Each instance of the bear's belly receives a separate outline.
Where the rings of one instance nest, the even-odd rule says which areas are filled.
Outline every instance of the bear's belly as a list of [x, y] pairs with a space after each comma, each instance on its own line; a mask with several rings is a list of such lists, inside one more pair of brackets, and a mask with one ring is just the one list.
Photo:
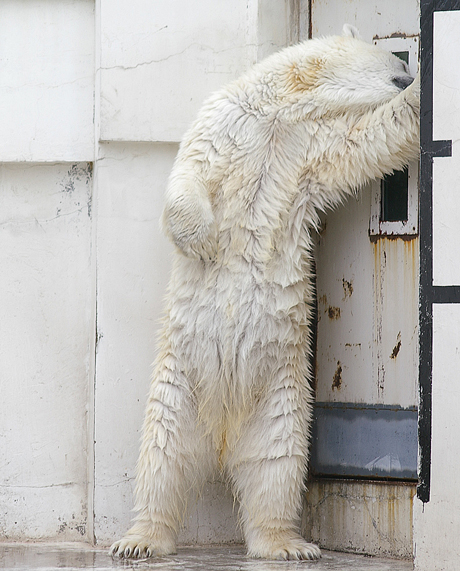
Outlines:
[[222, 415], [224, 410], [228, 412], [239, 410], [256, 395], [264, 392], [270, 385], [274, 374], [284, 362], [287, 346], [307, 353], [309, 307], [308, 302], [308, 282], [299, 282], [286, 287], [265, 280], [251, 272], [232, 272], [227, 268], [185, 260], [180, 274], [172, 281], [170, 315], [171, 339], [184, 371], [200, 404], [206, 402], [213, 415]]

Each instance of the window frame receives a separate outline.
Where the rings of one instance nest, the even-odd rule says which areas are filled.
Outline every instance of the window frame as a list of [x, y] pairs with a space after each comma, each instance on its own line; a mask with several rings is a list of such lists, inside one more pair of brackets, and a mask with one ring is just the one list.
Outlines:
[[[371, 182], [371, 213], [369, 227], [370, 236], [393, 236], [418, 235], [418, 227], [419, 185], [418, 183], [419, 167], [418, 162], [414, 161], [408, 165], [408, 219], [399, 221], [382, 221], [382, 180]], [[419, 42], [418, 36], [374, 38], [373, 44], [388, 51], [395, 52], [409, 52], [409, 69], [411, 74], [415, 77], [418, 66]]]

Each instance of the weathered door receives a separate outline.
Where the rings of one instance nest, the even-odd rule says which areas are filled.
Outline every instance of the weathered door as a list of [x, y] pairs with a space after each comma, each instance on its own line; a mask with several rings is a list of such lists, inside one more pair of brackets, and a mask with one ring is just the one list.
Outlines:
[[[312, 470], [314, 481], [310, 482], [308, 524], [312, 526], [312, 538], [327, 547], [408, 557], [412, 555], [412, 502], [417, 474], [418, 290], [419, 275], [418, 240], [418, 164], [411, 164], [409, 169], [368, 186], [361, 193], [325, 218], [317, 243], [317, 282], [318, 316], [316, 359], [316, 420], [312, 451]], [[341, 33], [344, 22], [356, 26], [364, 40], [393, 52], [406, 61], [415, 75], [418, 61], [419, 9], [416, 0], [368, 2], [364, 0], [345, 2], [337, 0], [311, 1], [310, 33], [313, 37]]]

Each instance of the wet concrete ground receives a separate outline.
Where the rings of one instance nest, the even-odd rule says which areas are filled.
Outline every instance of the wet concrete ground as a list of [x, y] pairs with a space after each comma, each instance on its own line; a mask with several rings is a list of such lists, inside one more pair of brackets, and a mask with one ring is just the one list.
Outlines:
[[313, 570], [320, 571], [412, 571], [412, 562], [378, 558], [326, 551], [323, 551], [323, 557], [320, 561], [284, 562], [253, 560], [246, 557], [244, 546], [195, 547], [179, 548], [177, 555], [134, 562], [127, 562], [111, 559], [106, 549], [94, 549], [86, 545], [64, 544], [0, 544], [0, 569], [52, 571], [76, 569], [89, 569], [102, 571], [111, 570], [134, 569], [138, 571], [148, 570], [175, 571], [275, 571]]

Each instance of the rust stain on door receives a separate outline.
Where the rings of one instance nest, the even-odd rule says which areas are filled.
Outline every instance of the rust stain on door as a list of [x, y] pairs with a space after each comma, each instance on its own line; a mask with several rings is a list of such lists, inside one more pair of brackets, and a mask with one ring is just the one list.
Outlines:
[[332, 388], [332, 390], [336, 390], [334, 389], [340, 390], [342, 385], [342, 366], [339, 360], [337, 363], [337, 368], [333, 377]]

